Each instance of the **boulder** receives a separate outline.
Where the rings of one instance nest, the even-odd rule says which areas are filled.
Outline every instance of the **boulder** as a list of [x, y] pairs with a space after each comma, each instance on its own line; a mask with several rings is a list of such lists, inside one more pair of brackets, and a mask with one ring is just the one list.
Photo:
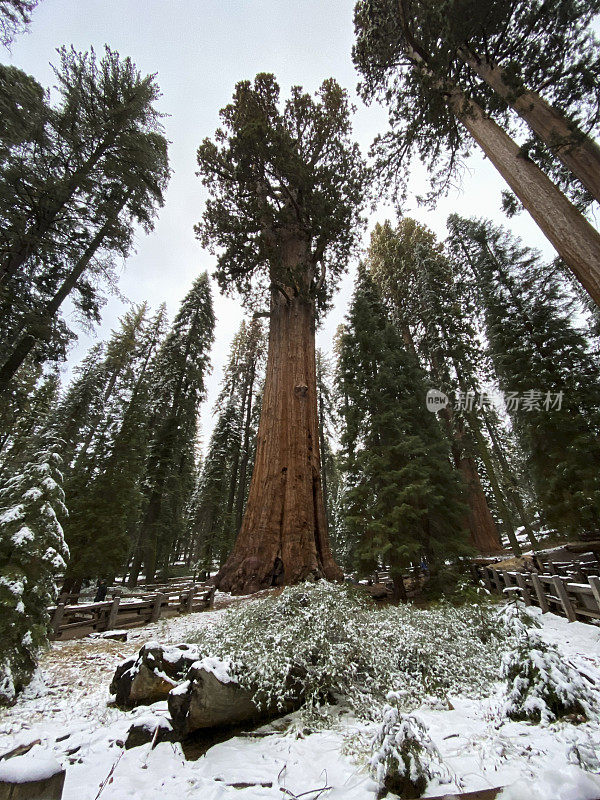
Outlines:
[[126, 750], [153, 742], [153, 747], [160, 742], [171, 742], [178, 741], [179, 738], [173, 729], [171, 722], [163, 715], [157, 715], [149, 714], [146, 716], [140, 717], [130, 726], [124, 745]]
[[191, 666], [185, 681], [170, 692], [168, 698], [168, 706], [175, 730], [182, 736], [204, 729], [237, 725], [244, 723], [253, 723], [265, 718], [284, 715], [301, 704], [301, 697], [286, 702], [283, 707], [275, 704], [257, 706], [252, 699], [254, 694], [252, 690], [241, 686], [230, 674], [229, 664], [214, 658], [205, 658]]
[[391, 598], [392, 592], [390, 588], [384, 584], [379, 583], [377, 584], [360, 586], [375, 600]]
[[51, 755], [44, 752], [34, 752], [0, 761], [0, 800], [61, 800], [66, 772]]
[[170, 691], [184, 679], [190, 667], [199, 657], [198, 649], [194, 645], [182, 644], [171, 646], [163, 646], [156, 642], [148, 642], [141, 649], [137, 657], [122, 662], [117, 668], [110, 685], [110, 692], [115, 695], [117, 704], [130, 707], [138, 705], [149, 704], [166, 699]]

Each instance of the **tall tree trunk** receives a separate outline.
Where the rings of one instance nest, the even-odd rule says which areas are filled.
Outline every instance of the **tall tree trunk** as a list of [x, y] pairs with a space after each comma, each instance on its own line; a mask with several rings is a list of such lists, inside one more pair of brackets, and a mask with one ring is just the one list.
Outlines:
[[532, 161], [522, 156], [516, 142], [474, 102], [468, 99], [457, 88], [448, 92], [448, 101], [452, 110], [505, 180], [561, 257], [596, 304], [600, 306], [600, 235], [586, 219], [555, 185]]
[[97, 146], [83, 165], [64, 181], [62, 187], [57, 191], [53, 201], [49, 202], [47, 208], [42, 211], [37, 219], [20, 238], [20, 242], [13, 248], [7, 247], [7, 255], [0, 263], [0, 286], [4, 285], [9, 279], [15, 275], [28, 259], [38, 252], [46, 234], [52, 229], [62, 211], [80, 188], [82, 184], [104, 154], [115, 141], [115, 134], [110, 134], [101, 142]]
[[[40, 312], [37, 321], [33, 325], [47, 327], [52, 321], [64, 301], [74, 289], [107, 235], [114, 222], [114, 217], [103, 224], [95, 235], [79, 260], [67, 276], [58, 290]], [[36, 345], [43, 337], [33, 331], [30, 326], [25, 326], [21, 331], [21, 336], [14, 345], [12, 351], [0, 368], [0, 394], [8, 391], [12, 379]], [[126, 198], [118, 209], [117, 216], [125, 204]]]
[[559, 110], [551, 105], [536, 92], [524, 89], [517, 91], [505, 81], [503, 70], [500, 66], [493, 66], [484, 60], [480, 60], [471, 55], [463, 54], [463, 59], [479, 77], [507, 102], [564, 165], [580, 182], [596, 201], [600, 202], [600, 148], [597, 143]]
[[288, 298], [278, 291], [272, 298], [265, 388], [257, 440], [256, 458], [245, 515], [232, 554], [214, 579], [220, 589], [237, 594], [252, 593], [274, 585], [291, 584], [310, 578], [342, 579], [343, 574], [333, 559], [328, 540], [321, 481], [316, 388], [314, 304], [290, 290]]
[[256, 366], [256, 360], [254, 359], [250, 367], [249, 379], [248, 396], [244, 426], [244, 432], [238, 484], [238, 492], [236, 500], [236, 508], [235, 527], [236, 533], [239, 533], [242, 523], [246, 490], [247, 471], [250, 455], [250, 433], [252, 414], [253, 394]]

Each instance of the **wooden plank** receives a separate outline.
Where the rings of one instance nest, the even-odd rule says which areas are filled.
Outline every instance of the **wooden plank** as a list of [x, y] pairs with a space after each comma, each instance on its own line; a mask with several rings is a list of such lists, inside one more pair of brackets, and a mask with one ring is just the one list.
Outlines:
[[526, 606], [531, 606], [532, 602], [528, 584], [523, 573], [517, 572], [515, 577], [517, 584], [520, 588], [522, 593], [523, 600]]
[[545, 592], [541, 582], [540, 577], [536, 574], [532, 572], [531, 577], [532, 582], [538, 601], [539, 605], [543, 613], [547, 613], [549, 611], [549, 607]]
[[588, 582], [590, 586], [598, 609], [600, 614], [600, 578], [593, 576], [588, 576]]
[[495, 586], [497, 592], [502, 592], [503, 586], [498, 570], [492, 567], [490, 567], [491, 572], [493, 577], [493, 582]]
[[558, 576], [553, 577], [553, 586], [560, 601], [566, 617], [571, 622], [576, 621], [577, 617], [570, 598], [569, 597], [565, 584], [565, 579]]

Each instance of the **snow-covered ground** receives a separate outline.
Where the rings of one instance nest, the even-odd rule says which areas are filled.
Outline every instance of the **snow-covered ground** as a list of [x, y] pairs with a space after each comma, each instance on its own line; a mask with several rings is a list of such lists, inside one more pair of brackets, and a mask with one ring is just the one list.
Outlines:
[[[267, 726], [258, 735], [238, 736], [212, 747], [197, 761], [187, 761], [179, 744], [161, 743], [152, 751], [149, 744], [125, 752], [121, 745], [133, 720], [148, 714], [148, 707], [125, 712], [112, 707], [108, 687], [116, 665], [151, 639], [170, 644], [185, 641], [188, 634], [214, 622], [224, 611], [218, 610], [166, 620], [130, 633], [126, 643], [94, 638], [54, 644], [43, 660], [37, 677], [15, 706], [0, 712], [0, 755], [19, 745], [41, 740], [25, 758], [47, 762], [49, 755], [68, 768], [63, 800], [123, 800], [133, 798], [148, 800], [182, 800], [189, 798], [208, 800], [270, 800], [303, 796], [304, 800], [373, 800], [376, 789], [361, 758], [353, 756], [372, 732], [368, 725], [346, 716], [333, 729], [311, 733], [294, 724]], [[545, 726], [507, 721], [496, 716], [494, 694], [484, 701], [451, 696], [446, 710], [424, 706], [417, 711], [456, 781], [442, 786], [430, 785], [428, 796], [509, 785], [502, 800], [597, 800], [600, 796], [600, 777], [577, 766], [579, 756], [591, 763], [600, 755], [600, 725], [593, 723], [576, 725], [565, 722]], [[600, 686], [600, 629], [533, 610], [543, 622], [543, 637], [559, 646], [562, 654]], [[165, 703], [152, 706], [153, 712], [167, 709]]]

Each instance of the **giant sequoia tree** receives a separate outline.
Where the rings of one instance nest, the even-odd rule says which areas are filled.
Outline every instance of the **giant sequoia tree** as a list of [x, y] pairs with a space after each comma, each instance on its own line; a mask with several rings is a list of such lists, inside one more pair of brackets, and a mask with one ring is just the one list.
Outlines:
[[273, 75], [259, 74], [253, 82], [244, 81], [237, 84], [232, 103], [221, 111], [222, 124], [213, 141], [205, 139], [198, 151], [199, 170], [211, 195], [198, 232], [204, 244], [219, 252], [217, 276], [222, 289], [239, 291], [246, 300], [255, 300], [258, 292], [269, 302], [269, 341], [267, 369], [255, 464], [245, 515], [233, 552], [215, 580], [222, 589], [240, 593], [319, 576], [334, 580], [342, 576], [330, 552], [323, 499], [318, 432], [315, 362], [315, 323], [317, 311], [326, 304], [336, 279], [346, 265], [355, 244], [366, 177], [366, 171], [357, 145], [351, 142], [350, 111], [346, 94], [332, 78], [324, 82], [315, 99], [295, 86], [282, 109], [279, 104], [279, 88]]

